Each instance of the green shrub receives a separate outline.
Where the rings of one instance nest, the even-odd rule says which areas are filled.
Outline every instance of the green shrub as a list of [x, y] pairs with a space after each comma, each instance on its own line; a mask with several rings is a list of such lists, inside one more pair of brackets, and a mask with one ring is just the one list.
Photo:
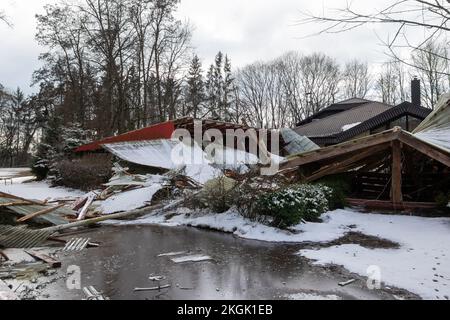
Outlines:
[[339, 209], [343, 209], [347, 204], [346, 199], [351, 189], [349, 184], [345, 178], [341, 176], [335, 176], [333, 177], [328, 177], [319, 181], [319, 184], [329, 187], [332, 190], [331, 195], [328, 200], [329, 200], [329, 209], [332, 210]]
[[286, 228], [298, 224], [303, 221], [316, 221], [324, 213], [329, 210], [329, 200], [332, 196], [332, 190], [326, 186], [320, 185], [314, 185], [300, 184], [283, 189], [279, 191], [261, 196], [257, 201], [256, 208], [260, 214], [273, 217], [272, 225], [281, 228]]

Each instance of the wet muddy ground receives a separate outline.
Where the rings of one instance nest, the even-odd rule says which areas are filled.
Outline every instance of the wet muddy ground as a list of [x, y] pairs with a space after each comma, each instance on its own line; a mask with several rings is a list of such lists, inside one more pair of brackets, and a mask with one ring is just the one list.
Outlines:
[[[369, 290], [366, 285], [366, 280], [337, 267], [313, 267], [309, 261], [295, 254], [301, 247], [297, 245], [268, 243], [238, 239], [228, 234], [185, 227], [176, 228], [152, 226], [104, 226], [82, 235], [102, 244], [99, 248], [91, 248], [75, 253], [59, 253], [59, 258], [63, 263], [62, 267], [54, 277], [54, 280], [46, 281], [39, 292], [34, 292], [34, 298], [43, 299], [82, 299], [86, 296], [78, 289], [69, 290], [67, 286], [67, 271], [70, 266], [79, 267], [81, 272], [81, 287], [93, 286], [113, 300], [197, 299], [286, 299], [289, 295], [301, 293], [313, 294], [322, 296], [333, 295], [345, 299], [385, 299], [414, 298], [406, 292], [387, 288], [379, 290]], [[157, 257], [161, 254], [182, 251], [211, 256], [213, 261], [174, 263], [169, 256]], [[148, 280], [151, 275], [166, 277], [159, 285], [169, 284], [170, 288], [154, 291], [134, 292], [134, 288], [158, 287], [158, 283]], [[355, 283], [341, 288], [337, 283], [357, 278]]]

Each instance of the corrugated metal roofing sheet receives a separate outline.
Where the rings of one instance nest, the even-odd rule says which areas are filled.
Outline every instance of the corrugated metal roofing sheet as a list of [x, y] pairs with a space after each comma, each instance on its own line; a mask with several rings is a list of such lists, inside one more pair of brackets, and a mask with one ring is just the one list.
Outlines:
[[[66, 215], [71, 215], [75, 214], [75, 212], [67, 208], [62, 207], [54, 211], [49, 213], [33, 219], [35, 221], [41, 223], [49, 223], [53, 225], [61, 225], [69, 222], [62, 217]], [[14, 205], [16, 206], [11, 206], [5, 207], [9, 210], [21, 216], [26, 216], [26, 215], [40, 211], [46, 208], [45, 206], [33, 205]], [[0, 197], [0, 204], [5, 203], [10, 203], [15, 201], [9, 198], [4, 197]]]
[[0, 247], [7, 248], [31, 248], [36, 247], [42, 244], [49, 238], [52, 233], [48, 231], [44, 230], [32, 230], [25, 227], [20, 227], [8, 226], [0, 225]]
[[291, 129], [282, 129], [281, 134], [285, 143], [286, 144], [284, 148], [289, 155], [296, 154], [303, 152], [306, 152], [319, 149], [319, 146], [317, 145], [308, 138], [304, 136], [301, 136]]
[[136, 130], [119, 135], [111, 137], [96, 141], [90, 144], [85, 145], [75, 149], [75, 152], [81, 152], [96, 151], [102, 149], [102, 145], [107, 144], [123, 142], [138, 141], [148, 140], [165, 139], [170, 139], [175, 129], [175, 124], [171, 121], [162, 123], [147, 127], [142, 129]]
[[430, 144], [443, 148], [448, 151], [450, 151], [450, 94], [445, 94], [440, 100], [436, 106], [435, 110], [418, 126], [414, 132], [414, 135], [418, 138]]

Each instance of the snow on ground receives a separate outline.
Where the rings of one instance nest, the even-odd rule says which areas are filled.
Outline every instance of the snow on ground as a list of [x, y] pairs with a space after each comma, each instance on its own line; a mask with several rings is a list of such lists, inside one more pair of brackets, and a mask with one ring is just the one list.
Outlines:
[[0, 179], [3, 178], [9, 178], [17, 176], [21, 176], [21, 175], [25, 174], [31, 170], [28, 168], [0, 168]]
[[[165, 215], [150, 215], [138, 220], [121, 223], [123, 225], [137, 225], [154, 224], [170, 226], [182, 226], [205, 227], [220, 231], [231, 233], [241, 238], [272, 242], [327, 242], [332, 241], [344, 235], [350, 229], [344, 224], [331, 221], [327, 224], [317, 223], [311, 223], [299, 225], [293, 228], [295, 232], [294, 233], [264, 225], [244, 218], [237, 212], [233, 210], [220, 214], [195, 214], [188, 209], [179, 209], [178, 214], [167, 221]], [[323, 219], [330, 220], [326, 215]], [[325, 224], [328, 227], [324, 228]]]
[[309, 223], [299, 225], [293, 228], [295, 232], [284, 231], [247, 220], [234, 211], [213, 215], [209, 214], [197, 215], [185, 209], [178, 211], [179, 215], [167, 220], [164, 215], [150, 215], [139, 220], [123, 223], [127, 224], [155, 224], [171, 226], [187, 225], [201, 227], [207, 227], [218, 230], [232, 233], [239, 237], [249, 239], [276, 242], [306, 242], [325, 243], [338, 239], [351, 231], [390, 240], [400, 244], [400, 249], [369, 249], [356, 245], [343, 245], [315, 250], [301, 250], [299, 254], [309, 259], [316, 260], [315, 264], [324, 265], [329, 264], [342, 265], [351, 272], [367, 277], [369, 266], [379, 266], [381, 273], [381, 280], [384, 284], [405, 289], [417, 294], [426, 299], [444, 299], [450, 296], [450, 218], [431, 218], [374, 214], [366, 214], [351, 210], [339, 210], [327, 213], [322, 216], [324, 223]]
[[134, 190], [123, 192], [117, 194], [112, 196], [106, 200], [101, 202], [99, 209], [104, 214], [110, 214], [125, 211], [129, 211], [145, 207], [152, 199], [155, 193], [161, 190], [162, 186], [159, 184], [154, 184], [152, 186]]
[[81, 197], [84, 193], [82, 191], [69, 189], [65, 188], [51, 188], [49, 184], [45, 182], [26, 182], [35, 177], [29, 176], [31, 177], [12, 178], [12, 185], [8, 182], [5, 186], [5, 184], [0, 184], [0, 192], [11, 194], [16, 196], [28, 199], [39, 200], [43, 201], [48, 198], [54, 199], [63, 198]]
[[341, 265], [351, 272], [364, 276], [368, 276], [368, 268], [372, 266], [380, 267], [381, 279], [385, 284], [403, 288], [417, 294], [426, 299], [448, 299], [450, 295], [450, 218], [428, 218], [405, 216], [397, 216], [366, 214], [362, 214], [352, 211], [340, 211], [334, 212], [333, 220], [344, 221], [358, 225], [356, 230], [368, 235], [372, 235], [398, 242], [401, 246], [399, 250], [377, 249], [369, 249], [356, 245], [344, 245], [316, 250], [301, 250], [300, 254], [307, 258], [316, 260], [316, 264], [323, 265], [330, 264]]

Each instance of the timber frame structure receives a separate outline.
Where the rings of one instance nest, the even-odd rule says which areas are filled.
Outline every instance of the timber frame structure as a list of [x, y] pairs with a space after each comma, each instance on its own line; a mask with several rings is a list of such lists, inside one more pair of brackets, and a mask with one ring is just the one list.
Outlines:
[[[450, 151], [425, 141], [398, 127], [384, 132], [313, 151], [290, 157], [281, 165], [280, 172], [285, 175], [295, 175], [296, 179], [304, 183], [316, 181], [326, 177], [341, 174], [345, 175], [349, 180], [353, 188], [353, 196], [363, 200], [353, 201], [360, 204], [367, 203], [397, 209], [404, 209], [410, 207], [418, 207], [417, 203], [433, 202], [438, 192], [448, 192], [450, 188]], [[414, 202], [414, 206], [410, 205]]]

